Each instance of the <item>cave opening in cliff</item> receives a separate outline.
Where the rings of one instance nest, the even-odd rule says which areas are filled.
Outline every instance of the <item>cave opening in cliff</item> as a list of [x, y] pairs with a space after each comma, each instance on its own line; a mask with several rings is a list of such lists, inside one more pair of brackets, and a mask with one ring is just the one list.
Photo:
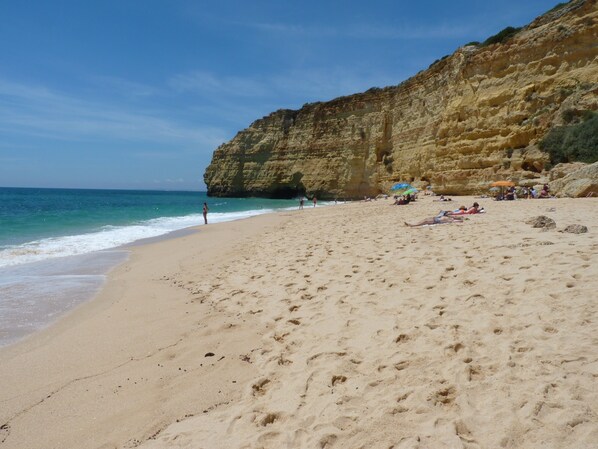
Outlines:
[[306, 195], [306, 189], [302, 181], [303, 176], [304, 176], [302, 172], [294, 172], [289, 181], [282, 181], [279, 177], [279, 181], [275, 187], [270, 191], [269, 195], [271, 198], [284, 199], [291, 199], [301, 197]]
[[268, 197], [275, 199], [292, 199], [300, 197], [305, 196], [306, 191], [304, 187], [281, 186], [271, 192]]

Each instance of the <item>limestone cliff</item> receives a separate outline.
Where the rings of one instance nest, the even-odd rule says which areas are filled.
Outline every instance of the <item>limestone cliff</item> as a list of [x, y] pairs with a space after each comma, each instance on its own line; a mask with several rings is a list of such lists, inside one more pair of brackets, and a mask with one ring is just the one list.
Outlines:
[[468, 194], [486, 190], [490, 181], [507, 178], [530, 186], [548, 178], [545, 169], [548, 159], [535, 145], [551, 127], [561, 124], [564, 110], [598, 110], [598, 7], [595, 0], [575, 0], [540, 17], [503, 43], [484, 46], [465, 46], [399, 85], [365, 92], [325, 102], [306, 105], [299, 110], [280, 110], [255, 122], [216, 150], [204, 176], [210, 196], [265, 196], [292, 197], [300, 193], [315, 194], [322, 198], [357, 198], [386, 191], [395, 181], [409, 181], [421, 186], [431, 184], [437, 193]]

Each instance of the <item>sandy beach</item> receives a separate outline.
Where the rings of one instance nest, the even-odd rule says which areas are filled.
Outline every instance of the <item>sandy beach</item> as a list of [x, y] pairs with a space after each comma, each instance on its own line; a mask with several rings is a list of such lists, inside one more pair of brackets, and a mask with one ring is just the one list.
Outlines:
[[[402, 225], [435, 215], [439, 211], [475, 201], [465, 196], [444, 204], [425, 197], [408, 206], [390, 206], [390, 199], [277, 213], [240, 221], [199, 227], [196, 233], [134, 247], [129, 260], [112, 271], [103, 292], [49, 328], [21, 342], [0, 350], [0, 448], [370, 448], [598, 448], [598, 199], [560, 199], [505, 202], [477, 199], [488, 213], [472, 216], [463, 223], [411, 228]], [[556, 230], [535, 229], [524, 221], [542, 214], [556, 221]], [[580, 234], [560, 232], [570, 224], [586, 225], [590, 232]]]

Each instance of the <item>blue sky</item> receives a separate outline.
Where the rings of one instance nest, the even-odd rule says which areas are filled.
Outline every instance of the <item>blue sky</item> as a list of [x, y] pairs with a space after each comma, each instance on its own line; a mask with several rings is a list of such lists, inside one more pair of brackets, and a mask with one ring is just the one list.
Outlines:
[[256, 120], [279, 108], [299, 109], [303, 104], [400, 83], [467, 42], [480, 41], [508, 26], [523, 26], [559, 2], [542, 0], [504, 0], [500, 2], [466, 0], [440, 1], [425, 0], [315, 1], [238, 1], [136, 0], [60, 1], [2, 1], [0, 8], [0, 186], [39, 187], [204, 190], [203, 174], [214, 149]]

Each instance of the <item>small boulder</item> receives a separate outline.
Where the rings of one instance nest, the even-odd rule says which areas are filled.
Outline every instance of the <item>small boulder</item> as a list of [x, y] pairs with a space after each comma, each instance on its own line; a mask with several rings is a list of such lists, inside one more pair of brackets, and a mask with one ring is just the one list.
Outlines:
[[546, 216], [542, 215], [526, 220], [525, 224], [531, 224], [533, 228], [541, 228], [545, 230], [552, 229], [556, 228], [556, 224], [554, 220]]
[[562, 232], [565, 232], [577, 234], [586, 233], [588, 232], [588, 228], [585, 226], [577, 224], [573, 224], [566, 227]]

